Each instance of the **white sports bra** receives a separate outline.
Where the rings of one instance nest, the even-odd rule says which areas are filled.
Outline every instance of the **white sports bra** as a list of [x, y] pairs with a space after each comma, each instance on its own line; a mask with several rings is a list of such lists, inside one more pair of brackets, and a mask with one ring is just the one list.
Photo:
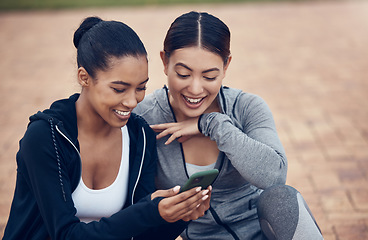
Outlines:
[[129, 151], [130, 141], [127, 126], [121, 127], [122, 133], [122, 156], [119, 171], [117, 177], [111, 185], [103, 189], [95, 190], [88, 188], [84, 183], [82, 177], [76, 189], [72, 194], [72, 198], [74, 202], [74, 205], [77, 210], [76, 216], [83, 222], [99, 221], [103, 217], [109, 217], [123, 208], [127, 198], [129, 169]]
[[186, 164], [186, 168], [189, 176], [190, 176], [195, 173], [202, 171], [213, 169], [214, 169], [216, 162], [213, 163], [209, 165], [201, 166], [193, 164], [187, 163]]

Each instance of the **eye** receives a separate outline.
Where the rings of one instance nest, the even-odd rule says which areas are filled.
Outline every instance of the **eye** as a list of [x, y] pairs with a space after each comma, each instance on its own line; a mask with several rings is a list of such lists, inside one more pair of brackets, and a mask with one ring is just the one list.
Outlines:
[[208, 77], [204, 76], [205, 79], [208, 80], [212, 81], [217, 79], [217, 75], [216, 77]]
[[144, 91], [148, 88], [145, 86], [143, 87], [139, 87], [138, 86], [137, 91]]
[[203, 76], [203, 78], [207, 80], [212, 81], [216, 80], [218, 76], [211, 77], [207, 76]]
[[185, 75], [177, 73], [178, 76], [183, 79], [187, 78], [191, 75]]
[[117, 93], [121, 93], [125, 92], [126, 89], [120, 89], [114, 88], [112, 87], [113, 90]]

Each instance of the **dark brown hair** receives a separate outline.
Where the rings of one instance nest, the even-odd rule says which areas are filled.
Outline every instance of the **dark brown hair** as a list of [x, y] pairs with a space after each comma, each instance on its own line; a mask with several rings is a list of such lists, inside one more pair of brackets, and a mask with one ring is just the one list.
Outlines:
[[230, 55], [230, 32], [227, 26], [218, 18], [205, 12], [193, 12], [186, 13], [178, 17], [171, 25], [164, 41], [164, 50], [167, 57], [174, 51], [181, 48], [197, 46], [201, 47], [219, 55], [223, 60], [225, 64], [226, 64]]
[[138, 35], [128, 26], [122, 22], [114, 21], [105, 21], [97, 17], [87, 17], [81, 24], [79, 28], [75, 31], [73, 41], [74, 44], [77, 49], [77, 61], [78, 67], [84, 67], [88, 73], [94, 78], [97, 70], [106, 70], [109, 66], [109, 61], [112, 57], [135, 56], [147, 56], [146, 50]]

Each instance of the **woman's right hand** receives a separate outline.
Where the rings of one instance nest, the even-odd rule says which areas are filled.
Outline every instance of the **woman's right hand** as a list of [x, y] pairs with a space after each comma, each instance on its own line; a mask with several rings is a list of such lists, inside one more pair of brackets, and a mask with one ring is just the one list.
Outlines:
[[165, 143], [165, 145], [167, 145], [174, 141], [176, 139], [181, 143], [187, 140], [193, 136], [201, 134], [198, 128], [198, 117], [194, 118], [193, 118], [179, 122], [167, 123], [158, 124], [154, 125], [150, 125], [150, 126], [155, 132], [160, 133], [157, 135], [157, 139], [159, 139], [165, 136], [170, 135], [171, 135]]
[[211, 193], [210, 188], [205, 190], [201, 190], [201, 187], [191, 189], [185, 192], [179, 193], [181, 187], [177, 186], [167, 190], [158, 190], [151, 195], [151, 199], [158, 197], [166, 197], [160, 201], [158, 206], [160, 215], [165, 221], [170, 222], [175, 222], [179, 220], [189, 221], [191, 220], [195, 220], [204, 215], [205, 211], [209, 209], [210, 193]]

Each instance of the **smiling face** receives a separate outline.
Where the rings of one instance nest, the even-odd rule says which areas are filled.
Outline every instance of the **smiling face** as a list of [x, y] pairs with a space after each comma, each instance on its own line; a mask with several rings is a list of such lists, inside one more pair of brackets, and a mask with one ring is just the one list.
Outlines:
[[78, 69], [78, 75], [79, 81], [82, 86], [82, 92], [79, 101], [79, 106], [81, 117], [87, 116], [97, 123], [107, 124], [113, 127], [121, 127], [126, 124], [132, 111], [140, 101], [142, 101], [145, 95], [146, 86], [148, 79], [148, 64], [145, 56], [133, 57], [135, 56], [127, 56], [120, 58], [115, 58], [111, 59], [109, 68], [105, 71], [97, 71], [95, 79], [91, 78], [83, 68]]
[[178, 49], [171, 53], [169, 59], [162, 51], [161, 55], [164, 65], [164, 71], [168, 78], [169, 98], [170, 103], [178, 120], [179, 121], [199, 116], [204, 113], [216, 111], [220, 111], [218, 104], [215, 100], [219, 91], [229, 63], [230, 59], [225, 66], [221, 57], [214, 53], [199, 47], [189, 47]]

